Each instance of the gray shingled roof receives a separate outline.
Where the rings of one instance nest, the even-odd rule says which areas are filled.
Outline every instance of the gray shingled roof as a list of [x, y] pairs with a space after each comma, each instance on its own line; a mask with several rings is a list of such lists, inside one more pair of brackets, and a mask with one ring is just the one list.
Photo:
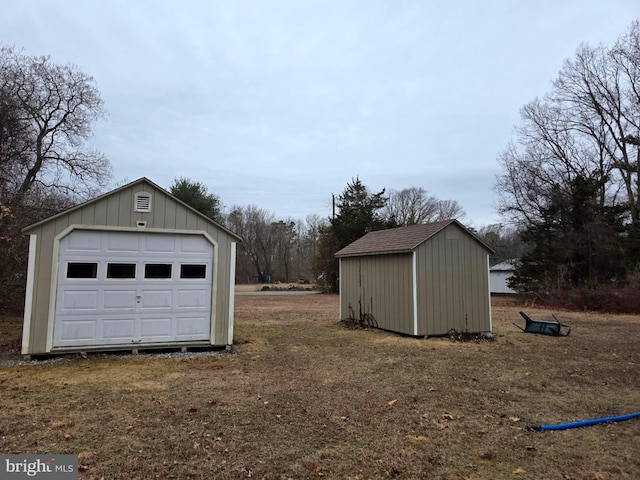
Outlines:
[[335, 256], [340, 257], [364, 255], [383, 254], [399, 253], [410, 252], [422, 243], [452, 223], [454, 223], [472, 235], [465, 227], [455, 220], [446, 220], [435, 222], [370, 232], [337, 252]]

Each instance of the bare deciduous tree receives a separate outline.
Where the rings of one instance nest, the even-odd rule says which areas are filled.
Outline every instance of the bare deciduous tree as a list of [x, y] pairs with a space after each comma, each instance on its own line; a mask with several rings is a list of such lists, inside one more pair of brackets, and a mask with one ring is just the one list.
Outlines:
[[259, 282], [267, 282], [271, 278], [276, 260], [276, 242], [270, 226], [276, 222], [274, 215], [254, 205], [243, 206], [234, 206], [227, 216], [227, 226], [242, 237], [243, 241], [239, 248], [238, 268], [239, 280], [248, 281], [256, 274]]
[[494, 254], [491, 255], [490, 262], [492, 265], [506, 261], [519, 259], [527, 250], [525, 245], [520, 238], [519, 232], [513, 227], [502, 224], [493, 224], [481, 227], [477, 230], [477, 236], [487, 244], [494, 249]]
[[296, 227], [296, 234], [294, 251], [295, 257], [296, 273], [297, 279], [301, 279], [309, 281], [313, 278], [313, 263], [317, 253], [317, 247], [320, 236], [320, 230], [328, 224], [328, 218], [324, 218], [316, 214], [309, 214], [302, 220], [298, 220]]
[[399, 190], [391, 190], [389, 196], [388, 202], [383, 210], [383, 216], [398, 225], [403, 226], [413, 225], [448, 219], [456, 218], [460, 220], [464, 218], [465, 213], [461, 205], [456, 200], [440, 200], [433, 196], [429, 195], [426, 190], [420, 187], [412, 187]]
[[579, 177], [602, 179], [602, 186], [598, 194], [600, 205], [623, 204], [628, 205], [631, 222], [640, 222], [640, 22], [635, 21], [613, 47], [580, 45], [574, 58], [565, 62], [549, 94], [526, 105], [521, 111], [522, 122], [516, 129], [516, 138], [498, 158], [503, 171], [497, 178], [498, 211], [508, 218], [524, 226], [539, 222], [553, 190], [568, 194], [571, 182]]
[[21, 233], [20, 228], [67, 208], [80, 199], [94, 194], [109, 178], [109, 164], [103, 155], [84, 146], [90, 136], [93, 123], [104, 115], [103, 103], [92, 78], [73, 66], [63, 66], [52, 63], [48, 57], [29, 57], [12, 48], [0, 45], [0, 292], [0, 310], [16, 311], [23, 302], [27, 251], [27, 243]]
[[92, 78], [72, 65], [58, 65], [50, 61], [49, 57], [35, 57], [27, 56], [11, 47], [0, 47], [0, 164], [2, 168], [2, 194], [5, 202], [14, 205], [20, 203], [33, 185], [40, 184], [50, 191], [54, 189], [67, 194], [85, 194], [97, 186], [103, 186], [110, 176], [109, 163], [102, 154], [85, 146], [85, 142], [91, 137], [93, 123], [104, 116], [103, 102]]
[[259, 282], [280, 281], [290, 282], [300, 278], [307, 279], [311, 278], [311, 266], [316, 250], [316, 243], [319, 235], [318, 230], [322, 222], [316, 214], [307, 217], [307, 223], [301, 220], [295, 221], [291, 218], [276, 219], [275, 215], [254, 205], [232, 207], [224, 220], [225, 225], [243, 238], [243, 242], [239, 245], [236, 270], [238, 283], [251, 282], [255, 277]]
[[455, 200], [438, 200], [436, 204], [436, 214], [432, 221], [436, 221], [452, 219], [456, 219], [462, 222], [465, 218], [466, 214], [462, 206]]

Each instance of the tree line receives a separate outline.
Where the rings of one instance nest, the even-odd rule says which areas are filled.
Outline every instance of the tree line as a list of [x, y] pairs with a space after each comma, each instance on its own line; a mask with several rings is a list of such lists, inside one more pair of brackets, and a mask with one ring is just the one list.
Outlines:
[[[566, 60], [547, 94], [524, 105], [512, 140], [498, 156], [500, 171], [494, 184], [497, 209], [505, 222], [478, 228], [475, 233], [496, 251], [491, 263], [515, 259], [516, 271], [509, 284], [519, 292], [536, 297], [539, 301], [574, 308], [640, 311], [640, 298], [635, 293], [640, 283], [640, 25], [636, 19], [612, 46], [580, 44], [574, 57]], [[107, 159], [88, 144], [93, 125], [105, 116], [104, 104], [92, 78], [73, 65], [58, 65], [45, 56], [29, 56], [12, 47], [0, 46], [0, 292], [0, 311], [17, 310], [22, 307], [25, 281], [27, 243], [19, 229], [101, 193], [109, 181], [111, 168]], [[454, 200], [439, 200], [420, 187], [373, 192], [357, 177], [351, 180], [337, 199], [335, 216], [308, 215], [305, 219], [281, 218], [255, 205], [224, 207], [220, 198], [199, 182], [177, 177], [169, 189], [177, 197], [243, 237], [238, 252], [236, 281], [319, 281], [328, 292], [338, 290], [335, 252], [369, 231], [451, 218], [465, 221], [463, 208]]]
[[277, 218], [273, 213], [254, 205], [235, 205], [225, 210], [218, 195], [210, 192], [204, 183], [184, 178], [174, 180], [169, 190], [175, 196], [241, 236], [244, 240], [238, 247], [236, 274], [236, 283], [301, 282], [319, 282], [326, 291], [337, 291], [337, 264], [334, 257], [335, 252], [371, 230], [423, 223], [456, 217], [463, 220], [465, 214], [461, 205], [455, 200], [441, 200], [431, 195], [423, 188], [417, 187], [372, 193], [358, 177], [349, 182], [337, 199], [335, 217], [323, 217], [317, 214], [307, 215], [305, 219]]

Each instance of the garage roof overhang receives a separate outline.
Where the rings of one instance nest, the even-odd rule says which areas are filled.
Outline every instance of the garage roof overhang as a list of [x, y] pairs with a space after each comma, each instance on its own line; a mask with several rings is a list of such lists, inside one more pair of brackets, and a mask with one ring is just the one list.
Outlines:
[[170, 193], [150, 180], [145, 177], [143, 177], [85, 202], [28, 226], [22, 229], [22, 233], [27, 235], [33, 230], [42, 225], [68, 214], [81, 209], [104, 198], [114, 195], [126, 189], [141, 183], [145, 183], [172, 199], [176, 202], [188, 209], [208, 222], [214, 225], [233, 237], [239, 242], [242, 242], [242, 238], [238, 235], [219, 223], [203, 214]]

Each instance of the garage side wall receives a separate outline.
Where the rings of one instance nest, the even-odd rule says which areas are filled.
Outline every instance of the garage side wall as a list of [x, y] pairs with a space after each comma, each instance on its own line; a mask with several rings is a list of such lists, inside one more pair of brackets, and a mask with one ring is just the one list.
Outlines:
[[[31, 312], [29, 328], [25, 333], [28, 338], [23, 347], [23, 354], [46, 354], [50, 297], [56, 293], [53, 289], [54, 241], [55, 237], [73, 225], [87, 227], [124, 227], [130, 229], [141, 229], [194, 230], [207, 232], [217, 243], [217, 275], [214, 281], [214, 320], [213, 333], [214, 345], [227, 345], [229, 326], [229, 302], [231, 286], [227, 276], [231, 273], [230, 261], [233, 242], [238, 241], [225, 231], [148, 183], [142, 182], [99, 198], [79, 208], [40, 224], [25, 233], [37, 236], [34, 268], [33, 273], [33, 295], [31, 299]], [[139, 192], [151, 193], [151, 212], [134, 212], [135, 194]], [[142, 228], [138, 227], [138, 222], [146, 222], [146, 226]]]
[[455, 224], [451, 224], [419, 246], [417, 250], [417, 278], [419, 335], [445, 335], [452, 328], [459, 332], [486, 332], [491, 330], [491, 318], [489, 298], [488, 251], [474, 238]]
[[361, 312], [371, 315], [376, 321], [379, 328], [411, 335], [414, 334], [413, 300], [412, 277], [412, 253], [348, 257], [341, 258], [340, 277], [341, 310], [343, 318], [349, 316], [350, 308], [357, 320]]

